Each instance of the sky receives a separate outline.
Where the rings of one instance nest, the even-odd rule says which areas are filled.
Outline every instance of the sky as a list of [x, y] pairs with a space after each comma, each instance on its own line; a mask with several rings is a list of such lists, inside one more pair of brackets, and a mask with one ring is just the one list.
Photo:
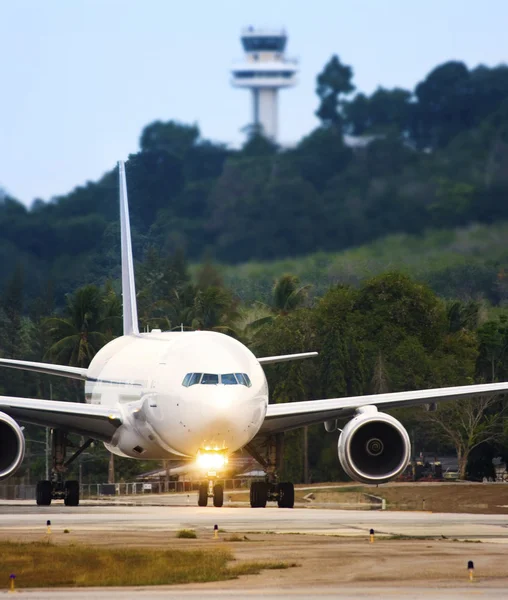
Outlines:
[[202, 137], [237, 146], [245, 139], [241, 129], [251, 121], [250, 92], [230, 87], [230, 72], [233, 60], [243, 58], [239, 35], [244, 26], [286, 28], [288, 35], [287, 55], [299, 59], [299, 85], [281, 92], [279, 99], [280, 141], [290, 145], [317, 126], [315, 77], [334, 53], [353, 68], [356, 89], [369, 94], [379, 86], [412, 88], [435, 67], [449, 59], [462, 60], [471, 68], [481, 63], [490, 66], [507, 62], [506, 27], [508, 20], [508, 2], [504, 0], [285, 0], [120, 0], [0, 0], [0, 187], [29, 206], [36, 197], [48, 200], [98, 177], [137, 150], [142, 127], [157, 119], [199, 124]]

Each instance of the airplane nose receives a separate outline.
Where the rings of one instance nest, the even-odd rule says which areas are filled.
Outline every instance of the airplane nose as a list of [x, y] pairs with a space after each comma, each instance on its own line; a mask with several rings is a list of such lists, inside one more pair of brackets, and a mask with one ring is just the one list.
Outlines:
[[259, 428], [264, 417], [264, 408], [266, 404], [264, 397], [252, 395], [248, 389], [240, 386], [227, 386], [219, 384], [215, 386], [209, 385], [194, 386], [185, 389], [177, 404], [177, 411], [179, 427], [171, 430], [171, 436], [177, 449], [186, 454], [194, 454], [201, 448], [208, 446], [226, 448], [232, 451], [242, 447], [251, 440]]
[[240, 403], [240, 394], [235, 390], [227, 389], [226, 386], [218, 386], [207, 393], [202, 395], [200, 402], [200, 408], [202, 416], [211, 417], [224, 417], [229, 419], [233, 417], [232, 412], [235, 406]]

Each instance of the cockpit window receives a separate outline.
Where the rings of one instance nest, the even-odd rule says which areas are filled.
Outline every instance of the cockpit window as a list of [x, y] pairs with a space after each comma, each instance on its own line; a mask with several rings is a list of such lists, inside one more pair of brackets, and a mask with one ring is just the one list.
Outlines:
[[246, 385], [246, 383], [245, 381], [242, 373], [237, 373], [235, 374], [236, 378], [241, 385]]
[[201, 373], [188, 373], [184, 378], [182, 385], [186, 387], [190, 387], [191, 386], [199, 383], [201, 379], [202, 375]]
[[201, 383], [201, 384], [216, 385], [220, 383], [224, 385], [235, 385], [239, 384], [248, 387], [253, 386], [247, 374], [243, 373], [212, 374], [208, 373], [187, 373], [183, 379], [182, 384], [185, 387], [189, 387]]
[[199, 384], [201, 379], [202, 375], [201, 373], [193, 373], [190, 379], [189, 386], [196, 385], [194, 384]]
[[247, 387], [251, 387], [251, 382], [247, 374], [243, 373], [235, 373], [237, 379], [239, 383], [246, 386]]
[[234, 373], [231, 373], [227, 374], [222, 374], [221, 377], [221, 383], [225, 385], [237, 385], [238, 383]]

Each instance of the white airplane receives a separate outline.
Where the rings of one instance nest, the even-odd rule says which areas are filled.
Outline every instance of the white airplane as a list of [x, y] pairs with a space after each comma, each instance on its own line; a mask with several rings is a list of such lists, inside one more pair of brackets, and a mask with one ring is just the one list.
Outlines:
[[[199, 487], [198, 504], [204, 507], [212, 496], [215, 507], [223, 505], [223, 489], [215, 477], [225, 466], [231, 453], [244, 448], [264, 466], [267, 480], [251, 484], [250, 499], [251, 507], [265, 507], [268, 500], [276, 500], [279, 507], [293, 508], [295, 487], [289, 482], [279, 482], [277, 472], [280, 467], [282, 437], [285, 431], [323, 422], [327, 432], [337, 430], [337, 419], [350, 418], [339, 436], [338, 458], [344, 469], [354, 480], [368, 484], [383, 483], [395, 478], [406, 468], [410, 458], [410, 440], [402, 423], [379, 409], [428, 404], [434, 407], [437, 402], [507, 392], [508, 382], [269, 405], [268, 385], [262, 365], [316, 356], [317, 352], [258, 358], [240, 342], [226, 335], [209, 331], [139, 333], [124, 162], [119, 162], [123, 311], [123, 335], [103, 347], [93, 359], [88, 369], [0, 358], [0, 365], [81, 380], [85, 385], [85, 403], [0, 396], [0, 481], [13, 475], [23, 462], [25, 446], [24, 434], [18, 422], [53, 428], [51, 480], [37, 482], [37, 505], [49, 505], [53, 499], [63, 499], [68, 506], [79, 505], [79, 486], [77, 481], [65, 480], [66, 468], [95, 440], [102, 441], [109, 451], [119, 456], [143, 459], [180, 459], [195, 462], [206, 470], [206, 478]], [[86, 437], [87, 441], [67, 459], [68, 437], [71, 432]]]

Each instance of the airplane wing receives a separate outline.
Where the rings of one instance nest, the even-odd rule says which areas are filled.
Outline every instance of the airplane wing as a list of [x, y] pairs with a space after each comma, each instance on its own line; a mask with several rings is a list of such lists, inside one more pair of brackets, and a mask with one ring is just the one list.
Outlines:
[[87, 369], [75, 367], [59, 365], [48, 363], [43, 363], [10, 359], [0, 359], [0, 366], [3, 366], [16, 369], [25, 370], [54, 375], [81, 380], [85, 380], [86, 378]]
[[49, 427], [53, 427], [109, 443], [116, 430], [122, 423], [121, 411], [92, 404], [37, 399], [0, 396], [0, 411], [21, 422]]
[[292, 403], [270, 404], [263, 424], [256, 437], [261, 437], [331, 420], [352, 417], [357, 409], [363, 406], [372, 405], [384, 410], [395, 408], [447, 401], [464, 399], [488, 395], [508, 393], [508, 382], [484, 384], [381, 394], [296, 402]]
[[318, 352], [307, 352], [301, 353], [284, 355], [265, 357], [257, 358], [258, 362], [262, 365], [284, 362], [303, 359], [313, 357], [318, 355]]

